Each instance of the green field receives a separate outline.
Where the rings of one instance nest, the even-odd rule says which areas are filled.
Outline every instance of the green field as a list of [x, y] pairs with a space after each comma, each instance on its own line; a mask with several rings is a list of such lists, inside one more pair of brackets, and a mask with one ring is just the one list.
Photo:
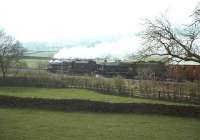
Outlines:
[[30, 53], [25, 55], [27, 56], [40, 57], [53, 57], [56, 52], [57, 51], [36, 51], [34, 52], [28, 52]]
[[[199, 140], [200, 136], [200, 120], [194, 118], [174, 117], [159, 115], [137, 114], [102, 113], [71, 112], [53, 111], [48, 111], [37, 109], [18, 108], [4, 107], [0, 107], [0, 140], [170, 140]], [[76, 89], [64, 88], [60, 89], [46, 88], [14, 87], [0, 87], [0, 95], [13, 96], [24, 98], [24, 97], [33, 98], [64, 99], [77, 99], [108, 102], [121, 103], [148, 103], [157, 104], [155, 103], [163, 104], [186, 105], [188, 104], [175, 103], [155, 100], [138, 98], [122, 97], [102, 94], [97, 92], [83, 89]]]
[[123, 114], [111, 114], [89, 113], [77, 112], [73, 113], [65, 112], [57, 112], [47, 111], [28, 109], [22, 109], [0, 108], [0, 139], [3, 140], [199, 140], [200, 136], [200, 120], [189, 118], [169, 117], [165, 116], [149, 115]]
[[22, 61], [24, 61], [26, 63], [29, 68], [37, 68], [42, 67], [43, 68], [47, 68], [48, 62], [50, 60], [36, 59], [22, 59]]
[[78, 99], [96, 101], [100, 101], [118, 103], [143, 103], [158, 104], [177, 105], [190, 105], [192, 104], [179, 103], [163, 101], [147, 99], [139, 98], [123, 97], [111, 95], [108, 95], [93, 91], [84, 89], [78, 89], [64, 88], [58, 89], [48, 88], [40, 88], [20, 87], [0, 87], [0, 95], [12, 96], [21, 97], [41, 98], [60, 99]]
[[[29, 68], [37, 68], [42, 66], [42, 68], [47, 68], [48, 61], [51, 59], [56, 52], [54, 51], [32, 51], [34, 52], [29, 51], [22, 60], [23, 61], [26, 63]], [[40, 57], [44, 57], [43, 59]], [[46, 59], [48, 58], [49, 56], [49, 59]], [[47, 58], [45, 58], [46, 56]]]

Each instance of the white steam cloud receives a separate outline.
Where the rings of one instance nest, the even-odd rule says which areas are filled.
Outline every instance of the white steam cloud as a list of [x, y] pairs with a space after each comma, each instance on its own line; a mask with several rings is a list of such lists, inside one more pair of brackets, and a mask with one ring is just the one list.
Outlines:
[[108, 43], [109, 42], [105, 42], [98, 44], [97, 43], [94, 47], [82, 46], [78, 46], [70, 48], [64, 48], [54, 55], [54, 58], [61, 59], [77, 58], [82, 59], [88, 59], [103, 58], [108, 57], [112, 58], [123, 59], [137, 51], [138, 47], [138, 40], [134, 37], [125, 37], [114, 42]]

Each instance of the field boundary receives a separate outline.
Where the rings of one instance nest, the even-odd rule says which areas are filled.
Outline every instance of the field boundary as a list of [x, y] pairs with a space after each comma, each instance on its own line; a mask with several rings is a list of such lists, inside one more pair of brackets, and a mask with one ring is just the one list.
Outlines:
[[[139, 81], [131, 86], [125, 85], [127, 84], [125, 80], [119, 79], [102, 79], [87, 77], [78, 77], [72, 76], [60, 77], [57, 75], [34, 75], [37, 77], [8, 77], [4, 80], [0, 78], [0, 86], [4, 86], [33, 87], [56, 88], [68, 88], [87, 89], [99, 92], [104, 94], [120, 96], [131, 97], [136, 97], [150, 99], [162, 100], [166, 101], [179, 102], [196, 104], [200, 104], [200, 98], [198, 90], [200, 90], [199, 86], [197, 90], [193, 89], [193, 85], [189, 91], [192, 93], [186, 94], [183, 93], [185, 90], [182, 88], [186, 86], [184, 85], [179, 85], [173, 87], [172, 91], [170, 91], [170, 86], [169, 84], [165, 85], [160, 84], [160, 88], [159, 85], [152, 85], [152, 83], [147, 81], [148, 82], [140, 83]], [[158, 86], [157, 88], [156, 90], [156, 86]], [[170, 85], [173, 86], [173, 84]]]
[[48, 110], [53, 110], [71, 112], [81, 111], [86, 112], [102, 112], [107, 113], [105, 112], [112, 113], [135, 113], [154, 114], [167, 115], [174, 116], [195, 117], [200, 117], [200, 108], [195, 106], [183, 106], [169, 105], [159, 104], [137, 103], [113, 103], [97, 101], [84, 100], [76, 99], [53, 99], [31, 98], [24, 98], [11, 96], [7, 96], [1, 95], [0, 98], [0, 106], [3, 107], [25, 108], [43, 109]]

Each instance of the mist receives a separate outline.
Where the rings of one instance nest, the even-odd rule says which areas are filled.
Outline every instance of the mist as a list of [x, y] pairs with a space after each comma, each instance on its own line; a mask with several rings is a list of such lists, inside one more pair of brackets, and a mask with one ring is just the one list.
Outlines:
[[122, 38], [112, 42], [108, 42], [104, 41], [98, 43], [93, 46], [83, 45], [67, 48], [68, 47], [63, 48], [54, 55], [54, 58], [59, 59], [73, 59], [77, 58], [82, 59], [90, 59], [101, 58], [120, 59], [127, 59], [127, 57], [131, 55], [137, 51], [139, 47], [139, 45], [138, 41], [136, 37], [124, 37]]

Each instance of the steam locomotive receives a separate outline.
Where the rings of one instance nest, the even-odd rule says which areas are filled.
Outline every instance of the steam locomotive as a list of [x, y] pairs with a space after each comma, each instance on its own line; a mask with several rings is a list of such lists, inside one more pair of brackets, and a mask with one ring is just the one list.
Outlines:
[[125, 78], [132, 78], [130, 79], [137, 78], [141, 78], [145, 79], [155, 77], [160, 77], [160, 78], [165, 76], [167, 70], [165, 64], [160, 62], [131, 62], [133, 63], [127, 62], [116, 61], [114, 62], [107, 62], [106, 60], [102, 62], [96, 62], [95, 60], [87, 59], [53, 59], [49, 61], [48, 67], [48, 71], [55, 73], [61, 73], [72, 74], [81, 75], [85, 74], [90, 75], [96, 74], [108, 77], [119, 76], [121, 76]]

